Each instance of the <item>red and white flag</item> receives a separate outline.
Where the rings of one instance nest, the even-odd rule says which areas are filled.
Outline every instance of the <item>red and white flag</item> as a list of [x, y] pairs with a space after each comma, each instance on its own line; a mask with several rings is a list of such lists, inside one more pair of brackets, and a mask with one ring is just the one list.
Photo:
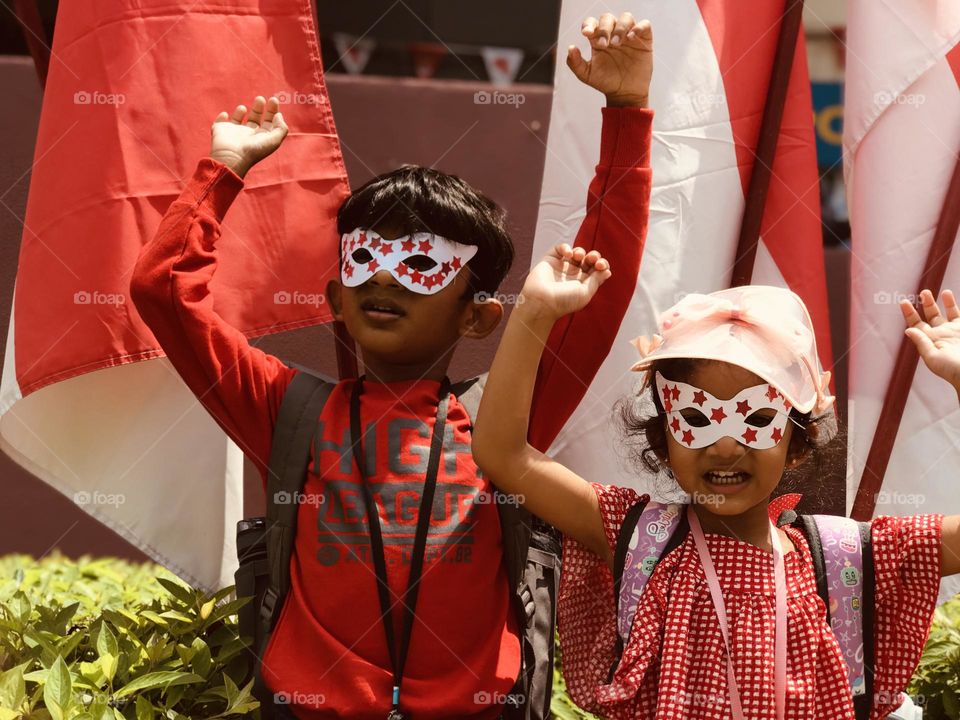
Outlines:
[[[654, 74], [649, 105], [655, 112], [652, 152], [653, 180], [649, 231], [633, 304], [623, 322], [617, 341], [579, 408], [556, 440], [551, 452], [589, 479], [655, 490], [623, 456], [611, 408], [618, 399], [636, 391], [637, 376], [627, 370], [638, 358], [629, 339], [655, 331], [657, 316], [688, 292], [709, 292], [729, 287], [744, 207], [784, 3], [744, 3], [737, 0], [684, 0], [669, 3], [629, 0], [617, 11], [630, 11], [637, 19], [650, 18], [654, 29]], [[752, 282], [788, 287], [803, 298], [813, 316], [823, 367], [832, 367], [826, 296], [815, 147], [804, 39], [799, 35]], [[583, 201], [597, 151], [603, 97], [574, 78], [559, 58], [534, 258], [558, 241], [572, 241], [583, 214]], [[580, 33], [582, 19], [599, 11], [586, 0], [564, 0], [557, 47], [586, 44]]]
[[366, 37], [360, 38], [344, 33], [333, 33], [334, 46], [338, 54], [339, 61], [350, 74], [362, 74], [376, 45], [376, 40]]
[[[856, 0], [848, 3], [844, 145], [845, 176], [852, 231], [852, 270], [850, 383], [848, 509], [852, 506], [878, 422], [904, 328], [897, 301], [916, 292], [960, 147], [960, 5], [954, 0], [929, 0], [923, 3], [890, 3]], [[875, 514], [907, 515], [928, 512], [960, 513], [960, 497], [955, 490], [960, 461], [960, 414], [955, 393], [921, 363], [917, 368], [876, 504]], [[960, 258], [955, 250], [947, 268], [943, 287], [960, 291]], [[960, 586], [955, 580], [942, 589], [956, 591]]]
[[510, 86], [514, 82], [523, 59], [523, 50], [518, 48], [496, 47], [488, 46], [481, 49], [481, 54], [483, 58], [490, 82], [495, 86], [500, 87]]
[[34, 159], [0, 393], [0, 447], [19, 464], [78, 503], [87, 512], [188, 581], [210, 588], [233, 583], [235, 522], [242, 517], [242, 456], [175, 373], [129, 299], [129, 284], [138, 253], [209, 149], [211, 124], [217, 113], [259, 95], [285, 94], [294, 105], [283, 109], [291, 128], [282, 151], [269, 157], [249, 176], [218, 241], [220, 264], [211, 285], [220, 315], [252, 337], [329, 320], [325, 306], [274, 303], [275, 294], [294, 288], [324, 287], [327, 278], [312, 275], [336, 252], [335, 210], [347, 191], [346, 176], [321, 70], [320, 51], [310, 2], [275, 1], [267, 14], [256, 0], [233, 0], [195, 12], [192, 3], [120, 0], [95, 8], [75, 3], [60, 4]]

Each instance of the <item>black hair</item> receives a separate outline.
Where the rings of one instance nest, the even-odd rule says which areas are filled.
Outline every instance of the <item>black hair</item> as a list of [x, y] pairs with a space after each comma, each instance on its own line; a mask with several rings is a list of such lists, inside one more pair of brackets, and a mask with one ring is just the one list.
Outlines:
[[505, 213], [498, 205], [457, 176], [422, 166], [404, 165], [396, 170], [377, 176], [352, 192], [338, 209], [337, 224], [339, 234], [349, 233], [357, 228], [371, 229], [388, 227], [402, 234], [431, 232], [461, 244], [477, 246], [478, 250], [468, 264], [471, 274], [471, 292], [495, 292], [509, 270], [514, 258], [513, 242], [505, 226]]
[[[671, 481], [675, 479], [672, 471], [662, 459], [668, 456], [667, 432], [664, 421], [665, 411], [653, 380], [649, 384], [649, 396], [656, 411], [652, 414], [644, 411], [642, 402], [644, 392], [621, 399], [614, 410], [619, 416], [621, 435], [629, 459], [637, 466], [658, 476], [663, 472]], [[781, 484], [792, 485], [798, 475], [823, 476], [829, 463], [846, 463], [843, 432], [824, 442], [831, 431], [830, 424], [836, 420], [832, 412], [813, 418], [810, 413], [802, 413], [791, 407], [790, 418], [794, 423], [787, 459], [802, 458], [798, 466], [785, 468]], [[648, 377], [653, 378], [657, 372], [675, 381], [687, 380], [700, 365], [719, 361], [688, 358], [674, 358], [654, 361], [650, 367]], [[671, 482], [668, 491], [676, 491], [676, 484]]]

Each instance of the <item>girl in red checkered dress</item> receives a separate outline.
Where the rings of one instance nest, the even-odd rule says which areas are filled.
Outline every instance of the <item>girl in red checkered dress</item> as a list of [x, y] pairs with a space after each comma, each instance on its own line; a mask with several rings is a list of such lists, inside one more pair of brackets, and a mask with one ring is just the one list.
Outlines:
[[[845, 661], [816, 586], [810, 550], [802, 531], [772, 523], [795, 499], [772, 496], [785, 470], [825, 451], [836, 428], [827, 373], [821, 373], [811, 320], [799, 296], [777, 287], [749, 286], [706, 295], [688, 295], [661, 317], [657, 336], [635, 340], [642, 359], [632, 368], [644, 374], [640, 393], [621, 406], [629, 438], [640, 440], [644, 464], [666, 472], [690, 498], [682, 510], [691, 531], [659, 560], [639, 595], [626, 635], [619, 624], [611, 570], [618, 537], [628, 509], [646, 498], [627, 488], [591, 483], [526, 444], [526, 426], [535, 374], [544, 344], [556, 320], [586, 305], [611, 273], [607, 261], [595, 253], [563, 247], [532, 269], [508, 324], [486, 386], [473, 437], [474, 458], [490, 480], [565, 534], [559, 609], [561, 647], [565, 677], [572, 697], [581, 707], [608, 718], [674, 720], [856, 718]], [[960, 572], [960, 516], [875, 517], [870, 526], [874, 560], [874, 679], [869, 718], [883, 718], [898, 706], [925, 643], [941, 576]], [[908, 334], [929, 368], [960, 391], [960, 310], [950, 290], [943, 293], [944, 315], [929, 290], [922, 294], [925, 322], [908, 302], [901, 305]]]

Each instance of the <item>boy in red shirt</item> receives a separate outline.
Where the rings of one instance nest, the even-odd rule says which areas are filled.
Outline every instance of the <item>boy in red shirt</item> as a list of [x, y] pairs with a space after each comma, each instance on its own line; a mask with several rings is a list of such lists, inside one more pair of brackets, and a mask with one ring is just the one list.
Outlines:
[[[336, 318], [343, 321], [361, 350], [365, 376], [336, 384], [318, 419], [304, 491], [298, 511], [288, 593], [262, 663], [263, 679], [272, 692], [283, 695], [296, 718], [383, 718], [397, 709], [416, 718], [497, 718], [517, 679], [521, 649], [505, 571], [498, 508], [477, 498], [491, 496], [493, 488], [478, 472], [471, 454], [471, 420], [451, 391], [445, 374], [459, 339], [487, 337], [501, 319], [504, 307], [492, 297], [509, 268], [514, 252], [500, 208], [458, 178], [422, 167], [405, 167], [373, 179], [349, 197], [338, 211], [341, 275], [325, 289]], [[248, 116], [244, 105], [219, 115], [213, 125], [212, 150], [164, 217], [154, 239], [144, 247], [134, 271], [130, 295], [175, 368], [219, 424], [266, 475], [278, 407], [297, 370], [255, 348], [216, 313], [208, 285], [216, 267], [220, 225], [249, 168], [278, 148], [288, 130], [276, 99], [257, 96]], [[606, 94], [599, 166], [589, 191], [588, 210], [571, 253], [580, 258], [596, 250], [619, 268], [588, 308], [555, 331], [539, 375], [530, 432], [531, 442], [544, 451], [572, 413], [610, 348], [634, 289], [646, 229], [651, 176], [649, 157], [652, 111], [645, 109], [652, 67], [652, 37], [649, 24], [626, 15], [586, 19], [583, 30], [594, 50], [589, 63], [571, 46], [567, 63], [582, 81]], [[400, 642], [416, 527], [422, 512], [430, 516], [405, 664], [392, 649]], [[436, 480], [432, 498], [423, 490], [427, 467], [433, 461]], [[371, 529], [379, 531], [381, 556], [372, 550]], [[436, 432], [440, 456], [430, 450]]]

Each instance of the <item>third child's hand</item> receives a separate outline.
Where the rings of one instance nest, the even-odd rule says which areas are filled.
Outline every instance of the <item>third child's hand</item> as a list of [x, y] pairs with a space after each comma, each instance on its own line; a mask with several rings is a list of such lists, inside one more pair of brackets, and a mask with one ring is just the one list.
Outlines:
[[944, 290], [942, 294], [946, 316], [942, 315], [931, 290], [924, 290], [921, 294], [921, 302], [926, 321], [922, 320], [913, 305], [907, 300], [901, 300], [900, 305], [907, 326], [906, 333], [916, 346], [924, 362], [931, 371], [953, 385], [960, 396], [960, 308], [952, 291]]
[[590, 17], [584, 20], [581, 31], [590, 42], [592, 56], [589, 61], [585, 60], [577, 47], [572, 45], [568, 49], [567, 64], [579, 80], [603, 93], [609, 106], [647, 107], [649, 90], [653, 67], [653, 42], [652, 29], [649, 20], [636, 21], [630, 13], [625, 13], [618, 18], [608, 13], [597, 19]]
[[238, 105], [231, 116], [225, 110], [219, 114], [211, 127], [212, 141], [210, 156], [225, 164], [242, 177], [255, 164], [275, 151], [280, 145], [287, 134], [288, 128], [282, 115], [279, 111], [279, 102], [275, 96], [266, 100], [261, 96], [256, 96], [248, 115], [245, 105]]
[[523, 311], [549, 315], [556, 318], [579, 310], [587, 305], [603, 282], [611, 276], [610, 264], [596, 251], [587, 252], [584, 248], [572, 248], [566, 243], [558, 245], [539, 263], [531, 270], [523, 287]]

